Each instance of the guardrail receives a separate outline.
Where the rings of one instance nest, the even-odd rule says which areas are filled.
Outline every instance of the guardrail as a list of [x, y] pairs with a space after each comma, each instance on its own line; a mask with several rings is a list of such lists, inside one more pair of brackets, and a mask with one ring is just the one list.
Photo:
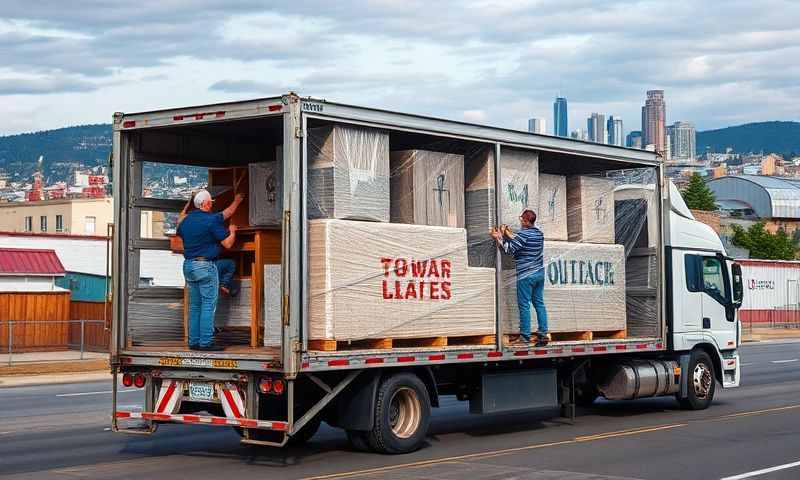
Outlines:
[[[12, 321], [0, 321], [0, 356], [8, 356], [2, 363], [7, 363], [10, 367], [16, 360], [16, 363], [87, 360], [86, 352], [108, 352], [108, 333], [105, 320], [62, 320], [58, 321], [48, 320], [14, 320]], [[78, 350], [77, 358], [64, 354]], [[36, 357], [32, 360], [23, 360], [27, 357]], [[15, 354], [18, 358], [14, 359]]]

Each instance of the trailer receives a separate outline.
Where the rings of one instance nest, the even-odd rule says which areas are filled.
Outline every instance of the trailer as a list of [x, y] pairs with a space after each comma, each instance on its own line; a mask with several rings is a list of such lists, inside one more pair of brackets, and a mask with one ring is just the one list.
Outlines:
[[[411, 452], [423, 444], [433, 409], [446, 394], [467, 402], [477, 415], [553, 408], [573, 418], [577, 405], [590, 405], [599, 395], [614, 401], [672, 394], [685, 408], [704, 409], [713, 401], [715, 386], [738, 387], [740, 329], [736, 311], [742, 300], [741, 269], [725, 253], [717, 234], [691, 216], [656, 153], [480, 125], [347, 105], [291, 93], [277, 97], [203, 106], [114, 115], [113, 156], [115, 221], [113, 255], [113, 310], [111, 360], [114, 383], [112, 426], [115, 432], [152, 434], [162, 422], [235, 427], [246, 444], [281, 446], [310, 439], [322, 421], [344, 430], [355, 449], [389, 453]], [[351, 201], [359, 185], [344, 183], [343, 204], [315, 192], [335, 191], [339, 177], [319, 169], [314, 157], [327, 147], [313, 140], [338, 128], [381, 133], [370, 146], [402, 160], [413, 150], [467, 158], [478, 152], [491, 173], [480, 194], [491, 225], [499, 225], [514, 206], [503, 202], [529, 199], [527, 189], [514, 190], [505, 184], [504, 169], [513, 168], [513, 159], [534, 155], [541, 184], [555, 176], [583, 176], [571, 192], [589, 192], [590, 177], [611, 183], [617, 226], [603, 232], [611, 241], [593, 239], [589, 219], [570, 216], [570, 238], [544, 244], [572, 251], [612, 249], [620, 260], [569, 260], [563, 249], [549, 261], [553, 298], [573, 298], [570, 312], [555, 305], [552, 322], [591, 320], [596, 327], [564, 326], [547, 346], [526, 346], [508, 342], [516, 331], [516, 302], [509, 301], [514, 272], [498, 248], [486, 248], [469, 206], [461, 218], [413, 208], [423, 200], [391, 197], [392, 206], [407, 205], [400, 223], [389, 209], [389, 192], [366, 189], [364, 195], [386, 195], [386, 206], [376, 211], [368, 201]], [[231, 253], [247, 291], [246, 303], [226, 302], [219, 336], [230, 343], [222, 352], [197, 352], [186, 344], [186, 293], [184, 287], [142, 285], [139, 276], [143, 251], [177, 249], [169, 227], [187, 199], [155, 193], [148, 178], [174, 166], [203, 170], [221, 199], [246, 188], [245, 174], [249, 172], [250, 189], [265, 188], [277, 206], [265, 212], [265, 200], [252, 201]], [[383, 282], [383, 303], [373, 309], [373, 298], [347, 297], [349, 291], [381, 284], [370, 274], [338, 284], [326, 268], [335, 248], [320, 249], [320, 237], [332, 242], [337, 228], [364, 232], [337, 244], [348, 256], [377, 255], [376, 277], [399, 274], [395, 256], [376, 254], [371, 230], [385, 228], [392, 239], [414, 229], [403, 225], [426, 222], [448, 244], [451, 235], [464, 235], [450, 251], [461, 260], [430, 260], [441, 278], [457, 268], [476, 273], [468, 294], [450, 292], [452, 286], [417, 284], [413, 304], [400, 304], [411, 288]], [[119, 376], [124, 384], [146, 390], [144, 410], [121, 410], [116, 396]], [[441, 176], [428, 193], [460, 210], [454, 187]], [[430, 307], [416, 290], [425, 290], [431, 303], [460, 294], [458, 316]], [[615, 287], [616, 303], [606, 303], [608, 294], [580, 297], [596, 285]], [[396, 194], [401, 173], [380, 173], [370, 172]], [[142, 222], [159, 217], [164, 229], [144, 228]], [[605, 331], [607, 316], [622, 322], [622, 328]], [[264, 187], [262, 169], [276, 172]], [[359, 267], [356, 261], [336, 272], [350, 273]], [[559, 239], [561, 218], [548, 233]], [[585, 211], [601, 217], [600, 203]], [[467, 190], [463, 202], [472, 202], [477, 194]], [[543, 194], [533, 208], [546, 208]], [[413, 323], [424, 316], [438, 322]], [[338, 325], [319, 324], [330, 316]], [[364, 165], [353, 175], [364, 176]]]

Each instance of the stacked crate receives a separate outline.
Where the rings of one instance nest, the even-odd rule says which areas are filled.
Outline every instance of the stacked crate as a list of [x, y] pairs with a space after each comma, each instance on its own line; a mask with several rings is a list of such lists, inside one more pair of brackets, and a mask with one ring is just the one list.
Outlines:
[[391, 153], [391, 222], [398, 223], [464, 228], [464, 159], [462, 155], [422, 150], [405, 150]]

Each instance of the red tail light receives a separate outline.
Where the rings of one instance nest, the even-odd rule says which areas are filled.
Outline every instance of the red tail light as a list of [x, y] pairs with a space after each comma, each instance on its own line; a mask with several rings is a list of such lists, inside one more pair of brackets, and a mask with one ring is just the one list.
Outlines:
[[133, 383], [133, 378], [131, 374], [127, 373], [125, 373], [122, 378], [122, 382], [125, 387], [130, 387]]
[[273, 383], [273, 389], [274, 393], [279, 395], [283, 393], [284, 389], [284, 381], [279, 379], [280, 380], [275, 380]]
[[273, 385], [272, 384], [272, 380], [269, 378], [262, 378], [260, 382], [259, 383], [259, 390], [263, 393], [270, 393], [272, 389]]
[[134, 377], [133, 381], [134, 385], [138, 388], [142, 388], [145, 386], [146, 380], [145, 376], [141, 374], [136, 374]]

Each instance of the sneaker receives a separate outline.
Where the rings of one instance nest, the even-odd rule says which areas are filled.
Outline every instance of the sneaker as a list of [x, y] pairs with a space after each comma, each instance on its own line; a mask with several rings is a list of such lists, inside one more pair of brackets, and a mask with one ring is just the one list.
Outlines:
[[510, 342], [511, 347], [512, 346], [525, 347], [529, 347], [531, 342], [530, 339], [522, 336], [518, 336]]
[[550, 341], [550, 335], [548, 334], [537, 334], [537, 339], [535, 345], [537, 347], [542, 347], [547, 346]]

